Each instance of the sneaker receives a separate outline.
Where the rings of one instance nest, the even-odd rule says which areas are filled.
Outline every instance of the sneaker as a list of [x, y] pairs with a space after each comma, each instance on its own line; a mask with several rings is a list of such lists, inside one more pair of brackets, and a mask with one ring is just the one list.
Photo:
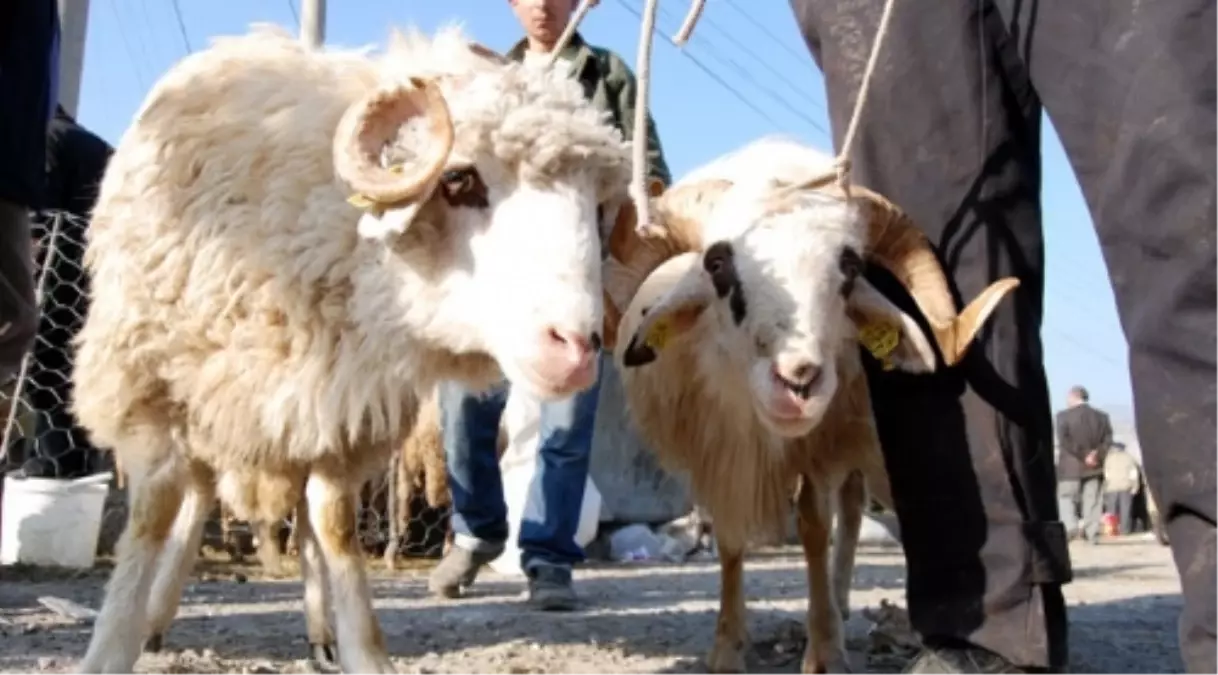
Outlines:
[[942, 673], [946, 674], [965, 673], [1046, 673], [1056, 671], [1048, 669], [1016, 666], [998, 654], [982, 648], [968, 645], [935, 648], [926, 646], [917, 657], [901, 672], [908, 673]]
[[578, 599], [573, 589], [571, 568], [548, 565], [539, 565], [528, 570], [529, 583], [528, 590], [528, 603], [538, 609], [545, 611], [571, 611], [577, 608]]
[[474, 583], [479, 569], [496, 558], [502, 551], [472, 551], [453, 545], [429, 576], [429, 591], [438, 596], [450, 599], [460, 597], [463, 591]]

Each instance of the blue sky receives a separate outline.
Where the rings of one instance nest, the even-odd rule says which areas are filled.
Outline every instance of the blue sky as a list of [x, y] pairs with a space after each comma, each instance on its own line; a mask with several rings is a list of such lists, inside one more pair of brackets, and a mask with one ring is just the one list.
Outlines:
[[[802, 41], [785, 0], [711, 0], [684, 55], [662, 38], [653, 46], [652, 108], [669, 162], [676, 176], [762, 135], [778, 132], [793, 135], [831, 152], [822, 80]], [[1047, 125], [1043, 192], [1047, 246], [1046, 318], [1043, 332], [1047, 369], [1055, 407], [1061, 406], [1067, 386], [1085, 383], [1097, 403], [1126, 405], [1131, 400], [1126, 351], [1107, 276], [1085, 204], [1056, 136]], [[252, 22], [272, 22], [294, 27], [299, 0], [178, 0], [179, 14], [170, 0], [92, 0], [79, 117], [82, 123], [115, 144], [153, 82], [190, 49], [205, 47], [211, 36], [244, 32]], [[428, 31], [451, 21], [462, 21], [470, 34], [493, 49], [505, 50], [519, 38], [519, 30], [506, 0], [343, 0], [328, 3], [327, 43], [349, 47], [384, 42], [391, 26], [416, 25]], [[638, 17], [644, 0], [603, 0], [580, 29], [588, 40], [616, 51], [632, 65], [638, 41]], [[687, 7], [685, 0], [664, 0], [658, 18], [660, 33], [673, 36]]]

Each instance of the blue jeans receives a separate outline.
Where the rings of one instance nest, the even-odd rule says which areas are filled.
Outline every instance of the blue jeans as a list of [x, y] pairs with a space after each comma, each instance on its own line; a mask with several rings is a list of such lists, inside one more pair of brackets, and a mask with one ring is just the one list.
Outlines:
[[[454, 381], [442, 384], [439, 399], [452, 502], [451, 522], [455, 544], [468, 550], [492, 552], [501, 551], [508, 536], [507, 514], [501, 473], [496, 454], [497, 437], [509, 390], [506, 383], [486, 392], [474, 393]], [[599, 372], [595, 386], [570, 398], [541, 404], [537, 472], [533, 480], [541, 482], [542, 520], [523, 519], [517, 542], [522, 552], [522, 566], [526, 571], [537, 565], [571, 566], [584, 560], [584, 552], [575, 540], [588, 471], [600, 385]]]

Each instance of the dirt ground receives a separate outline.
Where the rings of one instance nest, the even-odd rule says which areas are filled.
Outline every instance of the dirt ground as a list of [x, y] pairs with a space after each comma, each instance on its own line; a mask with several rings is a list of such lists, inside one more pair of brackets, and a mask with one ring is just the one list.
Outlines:
[[[717, 599], [717, 564], [709, 561], [676, 565], [593, 565], [579, 571], [576, 582], [587, 607], [574, 615], [532, 613], [521, 605], [522, 582], [485, 571], [469, 595], [458, 601], [436, 601], [426, 595], [427, 560], [408, 571], [375, 573], [376, 607], [399, 670], [406, 673], [475, 672], [500, 673], [553, 672], [699, 672], [711, 643]], [[1137, 535], [1095, 546], [1073, 545], [1076, 580], [1065, 588], [1071, 611], [1071, 671], [1076, 672], [1183, 672], [1176, 646], [1176, 618], [1182, 603], [1168, 548]], [[141, 657], [136, 672], [198, 673], [203, 672], [307, 672], [300, 585], [292, 579], [264, 579], [254, 570], [240, 572], [207, 564], [188, 587], [179, 618], [167, 636], [165, 652]], [[0, 672], [60, 672], [70, 669], [86, 649], [89, 625], [50, 612], [36, 599], [54, 595], [96, 608], [100, 602], [106, 570], [75, 574], [0, 567]], [[756, 553], [746, 569], [753, 650], [750, 669], [763, 672], [795, 672], [800, 654], [805, 588], [802, 560], [796, 549], [777, 549]], [[886, 600], [904, 606], [904, 565], [898, 550], [867, 547], [859, 552], [847, 639], [857, 669], [896, 673], [909, 655], [878, 646], [860, 609]]]

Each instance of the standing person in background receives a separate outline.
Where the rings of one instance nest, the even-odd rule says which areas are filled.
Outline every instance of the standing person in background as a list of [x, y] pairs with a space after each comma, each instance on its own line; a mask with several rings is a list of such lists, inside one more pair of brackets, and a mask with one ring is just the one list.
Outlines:
[[1089, 406], [1089, 393], [1083, 386], [1073, 386], [1067, 394], [1067, 408], [1057, 414], [1057, 431], [1060, 454], [1057, 467], [1059, 510], [1068, 536], [1075, 535], [1078, 525], [1074, 513], [1075, 504], [1079, 505], [1082, 517], [1082, 537], [1090, 543], [1097, 543], [1103, 510], [1104, 463], [1112, 442], [1112, 430], [1108, 414]]
[[1141, 473], [1137, 460], [1127, 452], [1123, 443], [1113, 443], [1103, 465], [1103, 480], [1105, 508], [1107, 512], [1115, 514], [1118, 519], [1119, 531], [1122, 536], [1129, 535], [1132, 530], [1132, 508], [1134, 499], [1140, 489]]
[[56, 0], [4, 0], [0, 5], [0, 381], [7, 381], [16, 374], [37, 330], [38, 312], [34, 291], [30, 212], [43, 206], [45, 195], [46, 130], [58, 97], [59, 23]]
[[[851, 154], [853, 181], [885, 195], [906, 211], [937, 247], [950, 282], [962, 297], [971, 297], [999, 278], [1015, 275], [1022, 285], [996, 312], [964, 362], [925, 377], [884, 371], [864, 353], [879, 434], [891, 480], [908, 566], [907, 594], [910, 620], [926, 648], [910, 666], [910, 672], [1013, 672], [1068, 668], [1068, 623], [1062, 585], [1073, 579], [1068, 548], [1055, 497], [1052, 415], [1041, 339], [1045, 286], [1041, 140], [1043, 115], [1050, 115], [1085, 196], [1107, 264], [1125, 331], [1145, 470], [1163, 513], [1185, 600], [1179, 628], [1183, 659], [1191, 671], [1215, 673], [1215, 662], [1215, 379], [1215, 192], [1215, 0], [1173, 0], [1160, 2], [968, 0], [896, 1], [873, 71]], [[841, 149], [887, 0], [789, 0], [807, 44], [823, 73], [834, 142]], [[912, 316], [920, 315], [901, 285], [876, 268], [866, 277]]]
[[[503, 386], [484, 393], [474, 393], [455, 383], [445, 383], [440, 390], [442, 425], [453, 504], [452, 513], [453, 545], [432, 574], [428, 585], [434, 594], [453, 598], [474, 581], [479, 567], [501, 554], [509, 531], [502, 480], [496, 454], [498, 431], [509, 391]], [[587, 476], [599, 393], [599, 383], [567, 400], [542, 404], [540, 412], [538, 480], [541, 486], [543, 514], [539, 520], [524, 519], [519, 534], [523, 568], [529, 579], [529, 603], [543, 610], [572, 610], [578, 603], [572, 585], [572, 567], [585, 558], [575, 539]], [[583, 86], [586, 97], [606, 110], [628, 141], [631, 137], [637, 87], [633, 73], [621, 58], [608, 50], [587, 44], [578, 33], [558, 55], [558, 62]], [[507, 53], [509, 59], [543, 67], [571, 18], [578, 0], [509, 0], [527, 36]], [[648, 121], [649, 175], [654, 185], [665, 186], [671, 181], [652, 119]], [[611, 366], [602, 359], [601, 368]]]

